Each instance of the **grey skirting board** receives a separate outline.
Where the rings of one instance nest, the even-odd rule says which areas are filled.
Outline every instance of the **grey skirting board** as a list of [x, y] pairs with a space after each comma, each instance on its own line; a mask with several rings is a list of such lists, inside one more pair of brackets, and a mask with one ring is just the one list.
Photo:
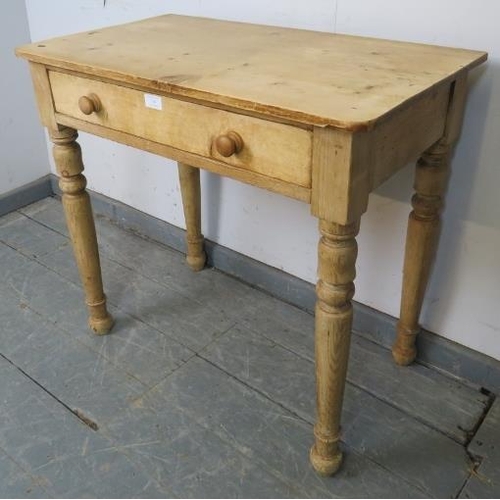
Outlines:
[[0, 216], [4, 215], [8, 213], [52, 195], [53, 191], [50, 174], [43, 177], [8, 192], [4, 194], [0, 195]]

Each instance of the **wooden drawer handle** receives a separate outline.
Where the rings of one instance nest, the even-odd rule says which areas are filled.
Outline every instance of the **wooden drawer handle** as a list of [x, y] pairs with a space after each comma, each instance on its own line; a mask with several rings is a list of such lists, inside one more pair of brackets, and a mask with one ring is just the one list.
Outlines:
[[96, 94], [93, 93], [80, 97], [78, 101], [78, 105], [80, 110], [83, 114], [88, 115], [99, 112], [102, 108], [101, 102], [99, 98]]
[[231, 131], [219, 136], [215, 139], [215, 149], [221, 156], [228, 157], [238, 153], [242, 150], [244, 145], [243, 140], [239, 134], [233, 131]]

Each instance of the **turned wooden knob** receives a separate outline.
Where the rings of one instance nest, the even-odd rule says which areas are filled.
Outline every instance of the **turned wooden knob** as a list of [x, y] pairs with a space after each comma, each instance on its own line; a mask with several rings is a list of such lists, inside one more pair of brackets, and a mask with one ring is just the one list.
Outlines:
[[91, 93], [91, 94], [86, 95], [79, 98], [78, 105], [81, 112], [86, 115], [89, 115], [95, 112], [99, 112], [102, 108], [100, 98], [95, 94]]
[[244, 143], [240, 135], [233, 131], [231, 131], [225, 134], [219, 136], [215, 140], [215, 149], [220, 155], [225, 157], [229, 157], [240, 152], [243, 148]]

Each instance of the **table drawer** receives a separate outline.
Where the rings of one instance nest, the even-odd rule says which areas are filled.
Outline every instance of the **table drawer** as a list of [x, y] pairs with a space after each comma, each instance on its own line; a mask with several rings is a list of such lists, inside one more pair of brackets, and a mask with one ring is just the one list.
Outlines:
[[[311, 186], [311, 162], [312, 134], [309, 130], [225, 111], [164, 96], [153, 96], [138, 90], [52, 71], [49, 75], [56, 112], [85, 121], [117, 130], [205, 157], [215, 159], [234, 166], [305, 187]], [[82, 105], [87, 114], [82, 111], [79, 102], [82, 96], [87, 96]]]

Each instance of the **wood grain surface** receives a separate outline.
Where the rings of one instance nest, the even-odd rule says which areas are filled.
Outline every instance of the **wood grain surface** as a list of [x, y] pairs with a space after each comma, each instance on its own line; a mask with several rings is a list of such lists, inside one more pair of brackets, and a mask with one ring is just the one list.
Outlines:
[[[305, 187], [311, 187], [311, 161], [312, 135], [310, 131], [284, 124], [266, 121], [176, 99], [158, 96], [158, 109], [146, 106], [144, 92], [124, 87], [50, 71], [49, 76], [56, 111], [65, 115], [144, 138], [208, 158], [212, 158], [238, 168], [252, 171]], [[219, 154], [215, 145], [217, 137], [234, 131], [242, 137], [243, 145], [239, 153], [226, 156]], [[87, 114], [83, 113], [79, 105], [81, 97], [96, 95], [100, 102], [100, 111]]]
[[452, 81], [457, 74], [484, 61], [487, 55], [482, 52], [384, 40], [181, 16], [166, 15], [124, 25], [91, 31], [19, 47], [16, 54], [33, 61], [153, 90], [175, 94], [241, 109], [315, 125], [329, 125], [350, 129], [370, 128], [382, 117], [407, 101], [445, 81]]

